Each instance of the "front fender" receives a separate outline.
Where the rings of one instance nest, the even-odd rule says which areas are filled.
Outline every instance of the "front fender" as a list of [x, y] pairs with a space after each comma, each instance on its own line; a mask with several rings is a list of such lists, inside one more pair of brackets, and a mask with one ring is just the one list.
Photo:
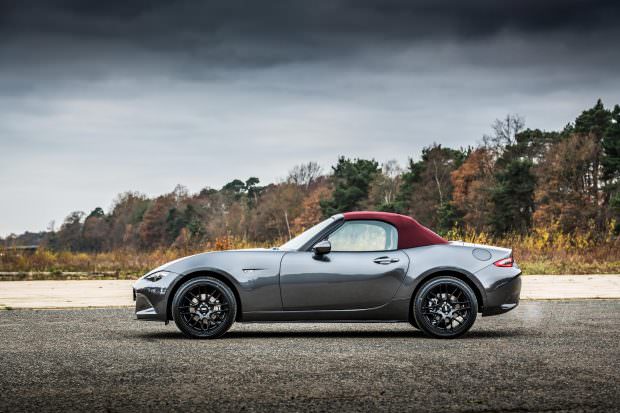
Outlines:
[[[237, 300], [240, 301], [239, 291], [241, 286], [236, 278], [218, 268], [212, 267], [201, 267], [194, 270], [188, 270], [188, 272], [184, 274], [177, 274], [172, 281], [165, 293], [166, 313], [166, 319], [169, 320], [172, 318], [171, 311], [171, 304], [176, 292], [183, 284], [191, 279], [202, 275], [207, 276], [211, 276], [225, 282], [233, 291]], [[241, 304], [239, 301], [238, 305], [241, 309]], [[238, 313], [238, 317], [242, 316]]]
[[179, 274], [171, 281], [166, 293], [166, 303], [170, 302], [179, 286], [189, 279], [202, 274], [206, 275], [212, 274], [227, 281], [233, 287], [240, 302], [240, 306], [243, 312], [258, 311], [278, 311], [282, 309], [279, 282], [280, 263], [285, 252], [274, 250], [238, 250], [207, 253], [192, 256], [172, 262], [165, 270]]

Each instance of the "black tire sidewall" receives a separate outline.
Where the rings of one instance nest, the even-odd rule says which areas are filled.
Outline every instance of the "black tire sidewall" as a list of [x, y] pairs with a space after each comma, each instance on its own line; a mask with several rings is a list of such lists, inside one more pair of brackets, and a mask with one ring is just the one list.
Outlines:
[[[413, 316], [418, 328], [431, 337], [440, 338], [456, 338], [466, 333], [473, 325], [476, 319], [478, 310], [478, 300], [472, 288], [465, 282], [455, 277], [444, 276], [432, 279], [424, 283], [415, 296], [413, 303]], [[460, 288], [468, 297], [471, 303], [472, 309], [470, 316], [463, 325], [453, 331], [441, 332], [433, 328], [427, 319], [422, 314], [422, 307], [425, 297], [430, 289], [440, 283], [450, 283]]]
[[[225, 334], [230, 328], [236, 319], [237, 307], [235, 296], [230, 287], [223, 282], [213, 277], [205, 276], [201, 276], [190, 280], [186, 282], [176, 291], [172, 304], [172, 316], [175, 323], [181, 332], [190, 338], [207, 339], [218, 338]], [[194, 288], [199, 285], [209, 286], [216, 288], [224, 294], [229, 304], [229, 312], [226, 321], [213, 330], [207, 332], [201, 333], [193, 329], [184, 322], [180, 314], [178, 309], [182, 298], [188, 290]]]

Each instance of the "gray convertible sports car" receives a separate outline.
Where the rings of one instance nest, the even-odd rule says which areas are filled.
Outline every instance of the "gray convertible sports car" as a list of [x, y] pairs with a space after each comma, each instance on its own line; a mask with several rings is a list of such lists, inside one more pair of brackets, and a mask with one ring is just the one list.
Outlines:
[[198, 254], [170, 262], [150, 272], [138, 280], [133, 287], [137, 318], [141, 320], [173, 321], [184, 334], [192, 338], [215, 338], [223, 335], [234, 322], [273, 321], [359, 321], [408, 322], [433, 337], [452, 338], [462, 335], [472, 327], [478, 313], [487, 316], [506, 312], [518, 306], [521, 285], [520, 270], [514, 261], [510, 249], [447, 241], [410, 217], [397, 214], [378, 212], [349, 212], [331, 217], [311, 228], [278, 248], [223, 251]]

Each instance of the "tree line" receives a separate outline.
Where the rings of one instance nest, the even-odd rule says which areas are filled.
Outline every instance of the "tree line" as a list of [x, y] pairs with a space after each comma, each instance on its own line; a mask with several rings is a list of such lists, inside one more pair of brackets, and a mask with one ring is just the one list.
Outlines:
[[548, 228], [565, 234], [590, 233], [595, 237], [620, 232], [620, 105], [608, 109], [600, 100], [559, 131], [546, 131], [526, 128], [524, 119], [518, 115], [509, 115], [494, 122], [490, 131], [477, 146], [457, 149], [434, 144], [424, 148], [420, 159], [410, 159], [404, 169], [395, 161], [380, 163], [373, 159], [350, 159], [341, 156], [328, 174], [315, 162], [295, 166], [281, 182], [262, 186], [258, 178], [235, 179], [218, 189], [206, 187], [194, 195], [181, 185], [169, 193], [151, 199], [135, 191], [119, 194], [108, 212], [99, 207], [87, 214], [79, 211], [70, 213], [59, 228], [35, 234], [12, 235], [1, 241], [5, 246], [36, 243], [50, 249], [93, 252], [123, 249], [147, 250], [203, 244], [227, 237], [265, 243], [286, 240], [330, 215], [350, 210], [379, 210], [408, 214], [442, 234], [454, 230], [469, 230], [501, 236], [508, 234], [526, 234], [534, 228]]

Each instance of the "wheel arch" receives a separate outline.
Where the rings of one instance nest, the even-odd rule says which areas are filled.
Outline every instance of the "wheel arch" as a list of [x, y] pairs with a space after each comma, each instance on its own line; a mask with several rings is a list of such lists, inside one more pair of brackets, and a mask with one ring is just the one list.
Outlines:
[[237, 313], [235, 321], [241, 321], [242, 317], [242, 304], [237, 286], [235, 284], [230, 278], [229, 276], [215, 270], [210, 269], [208, 270], [197, 270], [183, 275], [176, 280], [168, 295], [166, 306], [166, 314], [167, 320], [172, 320], [172, 302], [177, 291], [182, 285], [195, 278], [203, 276], [208, 276], [216, 279], [227, 285], [232, 291], [235, 297], [237, 308]]
[[472, 274], [462, 269], [453, 267], [443, 267], [430, 270], [419, 276], [417, 282], [410, 298], [409, 313], [409, 319], [412, 315], [412, 308], [414, 300], [418, 292], [427, 281], [444, 276], [450, 276], [459, 279], [467, 284], [473, 291], [478, 302], [478, 312], [482, 312], [486, 301], [486, 296], [485, 291], [478, 279]]

